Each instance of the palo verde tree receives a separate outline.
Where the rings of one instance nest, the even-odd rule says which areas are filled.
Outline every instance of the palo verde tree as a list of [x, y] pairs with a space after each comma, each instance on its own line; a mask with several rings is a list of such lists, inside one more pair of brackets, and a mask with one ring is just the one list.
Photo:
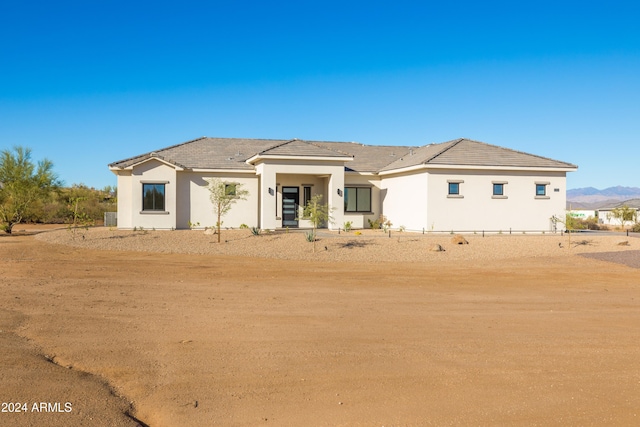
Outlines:
[[321, 203], [323, 196], [319, 194], [312, 197], [304, 207], [303, 212], [303, 218], [309, 220], [313, 227], [311, 238], [313, 243], [313, 250], [315, 253], [315, 248], [316, 232], [317, 228], [328, 221], [330, 222], [334, 219], [331, 216], [332, 208], [330, 208], [328, 204], [323, 204]]
[[36, 164], [31, 160], [31, 149], [17, 146], [10, 150], [3, 150], [0, 154], [0, 222], [2, 227], [7, 233], [11, 233], [14, 226], [22, 222], [35, 202], [45, 200], [49, 198], [53, 190], [58, 189], [61, 184], [53, 170], [53, 163], [47, 159], [43, 159]]
[[208, 189], [210, 193], [210, 199], [213, 205], [214, 214], [216, 215], [216, 224], [215, 224], [218, 237], [218, 244], [221, 240], [220, 234], [221, 232], [222, 218], [231, 208], [233, 204], [240, 200], [245, 200], [250, 193], [246, 190], [242, 189], [242, 184], [236, 183], [226, 183], [218, 178], [213, 178], [209, 180]]

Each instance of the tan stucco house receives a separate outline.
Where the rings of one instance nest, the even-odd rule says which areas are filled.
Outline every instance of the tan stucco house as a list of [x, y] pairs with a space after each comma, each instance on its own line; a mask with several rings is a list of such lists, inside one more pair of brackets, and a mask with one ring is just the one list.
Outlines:
[[460, 139], [418, 147], [402, 146], [377, 146], [348, 142], [222, 138], [204, 137], [109, 164], [109, 168], [118, 178], [118, 227], [123, 229], [138, 227], [162, 229], [188, 228], [190, 224], [213, 225], [215, 221], [207, 187], [209, 178], [217, 177], [231, 185], [240, 184], [250, 193], [246, 200], [239, 200], [223, 219], [223, 226], [236, 228], [242, 224], [263, 229], [310, 226], [301, 216], [301, 205], [319, 193], [333, 209], [331, 229], [341, 228], [347, 220], [355, 228], [368, 228], [368, 219], [374, 220], [383, 215], [396, 227], [402, 226], [411, 231], [545, 231], [554, 229], [551, 217], [564, 217], [566, 198], [566, 173], [577, 170], [576, 165], [467, 139]]

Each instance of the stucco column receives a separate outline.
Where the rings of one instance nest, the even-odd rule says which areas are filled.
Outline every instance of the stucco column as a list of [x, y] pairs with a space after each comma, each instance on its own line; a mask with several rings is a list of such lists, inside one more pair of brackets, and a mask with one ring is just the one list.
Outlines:
[[267, 230], [275, 230], [277, 226], [276, 213], [276, 172], [274, 167], [263, 163], [256, 166], [256, 173], [260, 176], [259, 197], [259, 228]]
[[344, 220], [344, 166], [337, 166], [332, 168], [334, 170], [331, 174], [328, 185], [328, 202], [329, 206], [332, 210], [331, 215], [333, 218], [333, 223], [328, 223], [328, 228], [331, 230], [337, 230], [342, 227]]

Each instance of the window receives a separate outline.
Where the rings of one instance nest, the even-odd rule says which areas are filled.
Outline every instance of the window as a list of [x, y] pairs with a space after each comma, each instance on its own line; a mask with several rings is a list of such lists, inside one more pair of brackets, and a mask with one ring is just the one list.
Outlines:
[[447, 181], [448, 185], [448, 193], [447, 197], [450, 198], [463, 198], [463, 197], [460, 193], [460, 184], [464, 183], [464, 181], [462, 180], [449, 180]]
[[506, 199], [507, 197], [505, 194], [505, 185], [509, 183], [505, 181], [493, 181], [492, 184], [493, 190], [492, 194], [492, 198], [497, 199]]
[[538, 197], [542, 197], [546, 196], [546, 184], [536, 183], [536, 196]]
[[143, 211], [165, 211], [165, 184], [151, 183], [143, 183]]
[[371, 187], [345, 187], [344, 192], [344, 212], [371, 212]]
[[303, 206], [307, 206], [311, 199], [311, 187], [309, 186], [304, 186], [303, 189], [304, 189], [303, 196]]
[[237, 184], [235, 183], [225, 183], [225, 193], [226, 195], [235, 196], [236, 194], [236, 190]]

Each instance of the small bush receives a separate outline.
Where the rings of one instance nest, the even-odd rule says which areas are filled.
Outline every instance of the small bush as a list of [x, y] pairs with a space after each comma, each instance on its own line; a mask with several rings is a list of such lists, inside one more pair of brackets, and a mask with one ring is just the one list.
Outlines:
[[305, 233], [305, 238], [307, 242], [315, 242], [316, 240], [316, 234], [312, 231]]
[[253, 235], [257, 235], [256, 236], [261, 234], [261, 229], [258, 227], [251, 227], [251, 231]]
[[640, 223], [636, 223], [631, 227], [630, 231], [635, 232], [640, 232]]
[[347, 232], [351, 231], [352, 227], [352, 221], [346, 221], [343, 226], [345, 232]]
[[238, 227], [241, 229], [247, 229], [249, 228], [248, 225], [247, 225], [243, 223], [244, 224], [242, 224]]

